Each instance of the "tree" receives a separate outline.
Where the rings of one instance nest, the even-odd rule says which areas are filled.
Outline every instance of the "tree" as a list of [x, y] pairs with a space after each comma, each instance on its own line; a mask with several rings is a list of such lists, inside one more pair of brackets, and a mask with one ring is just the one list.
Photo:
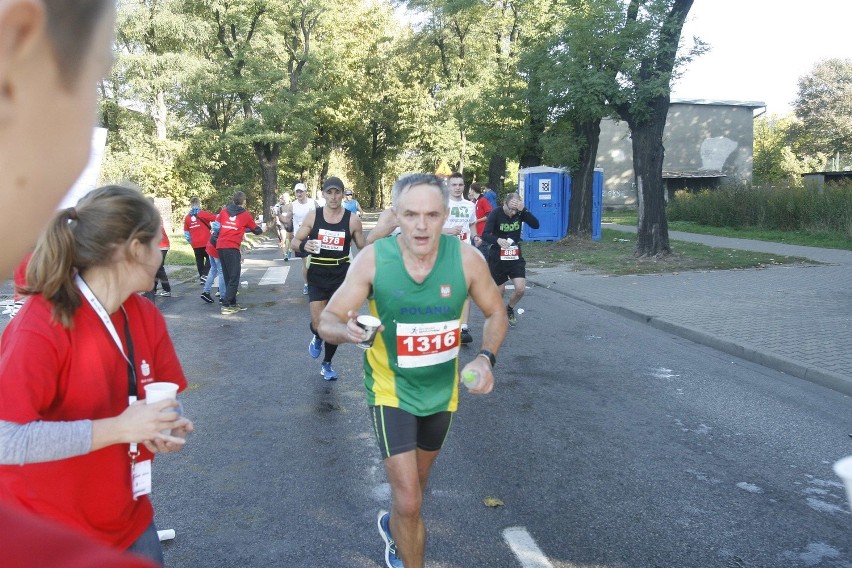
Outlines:
[[679, 61], [677, 53], [682, 28], [694, 0], [630, 0], [626, 7], [624, 25], [618, 32], [626, 46], [634, 46], [625, 52], [617, 79], [620, 86], [614, 106], [618, 114], [628, 125], [632, 136], [633, 164], [639, 201], [637, 239], [635, 254], [639, 257], [661, 256], [671, 252], [665, 210], [664, 189], [662, 175], [664, 152], [663, 137], [670, 101], [670, 86], [675, 68]]
[[796, 154], [797, 132], [801, 126], [792, 115], [785, 116], [772, 115], [758, 117], [754, 124], [753, 167], [753, 182], [758, 185], [780, 185], [803, 186], [801, 174], [821, 169], [827, 159], [824, 154], [818, 153], [812, 156]]
[[801, 154], [812, 155], [820, 154], [837, 157], [833, 169], [840, 169], [852, 166], [852, 59], [828, 59], [817, 63], [809, 74], [800, 78], [798, 82], [798, 93], [794, 105], [794, 111], [801, 124], [795, 130], [798, 141], [798, 149]]
[[616, 78], [621, 66], [621, 62], [628, 47], [623, 38], [610, 32], [619, 27], [623, 19], [619, 3], [610, 1], [589, 2], [584, 0], [579, 0], [566, 3], [566, 9], [556, 15], [555, 32], [538, 50], [538, 64], [545, 79], [549, 115], [554, 119], [545, 139], [545, 153], [549, 161], [570, 167], [572, 174], [572, 189], [569, 210], [569, 234], [591, 236], [592, 188], [602, 118], [614, 114], [610, 104], [617, 92]]

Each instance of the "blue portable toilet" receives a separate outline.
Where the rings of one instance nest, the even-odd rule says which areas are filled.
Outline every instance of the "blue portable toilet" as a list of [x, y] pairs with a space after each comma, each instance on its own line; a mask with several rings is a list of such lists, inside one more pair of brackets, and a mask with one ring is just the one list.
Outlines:
[[545, 166], [538, 166], [519, 170], [518, 189], [525, 206], [540, 222], [540, 228], [532, 229], [527, 225], [523, 224], [521, 236], [524, 241], [554, 241], [562, 239], [567, 233], [568, 210], [570, 199], [570, 177], [567, 171], [563, 169]]
[[603, 187], [603, 168], [595, 168], [593, 175], [592, 202], [591, 222], [592, 240], [601, 240], [602, 232]]

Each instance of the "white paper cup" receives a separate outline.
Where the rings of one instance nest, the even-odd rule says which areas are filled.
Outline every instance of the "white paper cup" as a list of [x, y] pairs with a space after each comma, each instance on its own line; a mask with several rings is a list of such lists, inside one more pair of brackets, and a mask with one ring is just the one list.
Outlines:
[[322, 241], [318, 239], [310, 240], [315, 244], [316, 250], [313, 254], [319, 254], [317, 253], [321, 252], [321, 247]]
[[[179, 388], [177, 384], [168, 382], [156, 382], [144, 386], [146, 396], [145, 399], [147, 404], [153, 404], [163, 400], [176, 399], [178, 388]], [[170, 434], [170, 430], [165, 430], [160, 432], [165, 435]]]
[[363, 349], [367, 349], [371, 348], [377, 333], [381, 325], [381, 321], [377, 318], [370, 315], [359, 315], [356, 320], [357, 325], [366, 331], [368, 335], [367, 339], [355, 345]]
[[836, 475], [841, 478], [844, 482], [850, 507], [852, 510], [852, 454], [835, 462], [833, 466], [833, 469]]

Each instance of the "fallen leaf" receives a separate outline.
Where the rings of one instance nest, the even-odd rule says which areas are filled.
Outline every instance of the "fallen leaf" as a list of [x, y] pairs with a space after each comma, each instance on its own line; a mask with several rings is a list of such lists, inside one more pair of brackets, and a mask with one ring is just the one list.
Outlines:
[[485, 505], [488, 507], [492, 507], [493, 508], [502, 506], [505, 504], [499, 499], [491, 497], [488, 497], [483, 500]]

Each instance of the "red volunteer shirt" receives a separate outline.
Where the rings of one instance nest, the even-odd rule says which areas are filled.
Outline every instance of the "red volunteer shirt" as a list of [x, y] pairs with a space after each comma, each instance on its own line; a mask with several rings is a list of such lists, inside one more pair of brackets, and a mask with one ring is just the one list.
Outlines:
[[210, 212], [202, 210], [196, 215], [187, 214], [184, 220], [184, 231], [188, 231], [190, 235], [190, 243], [192, 248], [205, 248], [209, 241], [211, 232], [210, 224], [216, 219], [216, 216]]
[[239, 249], [243, 241], [246, 229], [254, 230], [257, 226], [250, 212], [245, 209], [236, 216], [231, 216], [227, 210], [227, 208], [223, 208], [217, 218], [221, 225], [219, 235], [216, 246], [217, 249]]
[[154, 563], [140, 557], [108, 547], [64, 526], [36, 517], [22, 510], [0, 505], [0, 550], [2, 550], [2, 564], [4, 568], [137, 568], [157, 568]]
[[[477, 200], [475, 206], [475, 214], [477, 219], [487, 217], [488, 213], [493, 209], [489, 201], [481, 196]], [[481, 237], [485, 226], [486, 221], [485, 220], [476, 223], [476, 227], [477, 235]]]
[[159, 246], [160, 250], [168, 250], [170, 247], [170, 241], [168, 236], [163, 226], [161, 224], [161, 240]]
[[[127, 363], [98, 315], [84, 298], [74, 317], [71, 331], [51, 321], [51, 306], [40, 294], [31, 297], [5, 330], [0, 341], [0, 419], [22, 424], [34, 421], [68, 421], [116, 417], [128, 406], [128, 374]], [[28, 510], [39, 516], [57, 521], [115, 547], [127, 549], [152, 522], [153, 510], [147, 495], [133, 501], [131, 486], [130, 461], [127, 444], [115, 444], [85, 455], [50, 462], [0, 466], [0, 501]], [[144, 385], [156, 381], [175, 382], [182, 391], [187, 384], [163, 318], [155, 305], [134, 293], [125, 302], [137, 376], [139, 397], [144, 399]], [[110, 317], [121, 340], [126, 345], [124, 316], [121, 309]], [[152, 458], [151, 454], [140, 444], [138, 461]]]

